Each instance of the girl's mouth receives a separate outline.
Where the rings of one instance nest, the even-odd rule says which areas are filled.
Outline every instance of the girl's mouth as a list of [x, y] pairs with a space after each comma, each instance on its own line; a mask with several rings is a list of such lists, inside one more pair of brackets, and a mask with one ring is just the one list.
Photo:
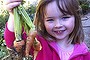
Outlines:
[[54, 31], [56, 35], [57, 33], [58, 35], [63, 33], [65, 30], [57, 30], [59, 31]]

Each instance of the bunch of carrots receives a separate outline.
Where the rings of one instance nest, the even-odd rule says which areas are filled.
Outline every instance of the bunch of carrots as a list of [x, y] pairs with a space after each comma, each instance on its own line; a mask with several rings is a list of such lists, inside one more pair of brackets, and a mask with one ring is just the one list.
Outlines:
[[[14, 8], [14, 26], [15, 38], [16, 38], [14, 42], [14, 47], [16, 47], [16, 50], [19, 51], [20, 51], [21, 48], [22, 50], [22, 46], [19, 47], [18, 43], [19, 44], [24, 45], [26, 44], [26, 46], [25, 51], [26, 57], [29, 57], [29, 53], [30, 49], [34, 42], [36, 42], [35, 39], [36, 33], [38, 32], [35, 31], [35, 27], [31, 20], [29, 16], [25, 10], [22, 4], [18, 6], [19, 7]], [[22, 41], [22, 28], [23, 26], [26, 33], [28, 36], [27, 40], [26, 41], [26, 43], [25, 42], [23, 39]], [[18, 46], [19, 48], [17, 48]], [[29, 35], [29, 33], [30, 33], [30, 34]]]

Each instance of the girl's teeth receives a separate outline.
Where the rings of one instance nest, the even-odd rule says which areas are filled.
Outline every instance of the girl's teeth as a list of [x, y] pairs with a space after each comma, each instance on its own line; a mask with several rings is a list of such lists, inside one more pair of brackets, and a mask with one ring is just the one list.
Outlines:
[[60, 31], [57, 32], [60, 33]]
[[57, 31], [57, 33], [61, 33], [61, 31]]

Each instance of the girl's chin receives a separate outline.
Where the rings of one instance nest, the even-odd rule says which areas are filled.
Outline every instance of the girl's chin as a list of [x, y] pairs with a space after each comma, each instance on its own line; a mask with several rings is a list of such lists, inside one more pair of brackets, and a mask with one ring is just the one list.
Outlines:
[[65, 37], [55, 37], [56, 40], [61, 40]]
[[62, 40], [68, 38], [67, 36], [55, 36], [55, 39], [58, 40]]

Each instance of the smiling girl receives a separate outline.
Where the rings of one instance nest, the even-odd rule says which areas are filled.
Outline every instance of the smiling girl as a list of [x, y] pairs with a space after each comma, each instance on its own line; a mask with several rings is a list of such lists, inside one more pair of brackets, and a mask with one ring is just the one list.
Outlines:
[[[81, 20], [79, 10], [79, 5], [77, 0], [40, 0], [38, 4], [35, 16], [34, 23], [36, 27], [37, 33], [36, 37], [34, 38], [38, 38], [37, 39], [41, 44], [41, 48], [42, 46], [41, 50], [39, 50], [36, 56], [35, 58], [34, 56], [34, 59], [39, 60], [89, 60], [90, 58], [90, 52], [89, 52], [87, 47], [83, 41], [84, 39], [84, 34], [83, 32]], [[11, 18], [7, 21], [11, 21], [7, 23], [5, 31], [5, 39], [7, 46], [7, 47], [11, 48], [9, 47], [13, 46], [13, 42], [15, 39], [14, 33], [13, 29], [14, 30], [13, 26], [10, 25], [14, 22], [10, 23], [13, 19], [13, 12], [9, 10], [12, 10], [15, 6], [19, 5], [21, 1], [13, 0], [8, 0], [6, 5], [8, 6], [7, 11], [8, 9], [9, 13], [12, 13], [9, 18]], [[22, 37], [28, 37], [24, 34], [26, 33], [22, 34]], [[26, 41], [27, 41], [26, 38], [23, 39]], [[17, 4], [14, 4], [15, 3]], [[9, 41], [11, 42], [8, 42]]]

